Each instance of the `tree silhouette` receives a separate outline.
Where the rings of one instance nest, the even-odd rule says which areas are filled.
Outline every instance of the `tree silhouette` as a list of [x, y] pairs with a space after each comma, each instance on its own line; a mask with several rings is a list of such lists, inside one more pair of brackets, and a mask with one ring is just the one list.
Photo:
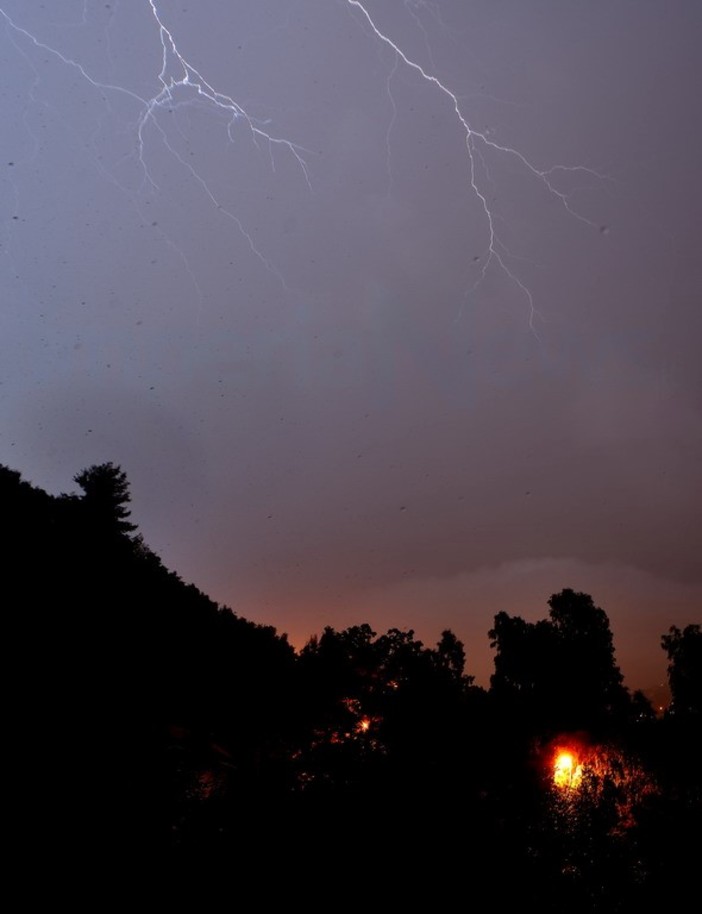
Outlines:
[[[367, 623], [339, 631], [328, 627], [298, 654], [271, 626], [255, 625], [216, 603], [167, 569], [137, 534], [129, 518], [129, 484], [121, 467], [109, 463], [90, 467], [74, 477], [84, 494], [53, 496], [25, 482], [16, 471], [0, 466], [2, 530], [0, 593], [7, 607], [4, 620], [16, 670], [7, 715], [12, 749], [20, 753], [22, 778], [29, 785], [24, 816], [33, 833], [55, 822], [66, 840], [66, 822], [98, 847], [102, 835], [151, 852], [224, 849], [228, 870], [261, 863], [275, 873], [287, 861], [295, 873], [310, 863], [341, 881], [354, 872], [385, 873], [395, 907], [403, 893], [416, 902], [415, 872], [426, 874], [440, 908], [464, 900], [465, 889], [450, 874], [465, 871], [492, 887], [491, 905], [500, 911], [515, 903], [547, 912], [621, 912], [695, 896], [698, 868], [702, 791], [698, 761], [702, 632], [699, 625], [671, 629], [661, 640], [669, 659], [672, 711], [659, 720], [641, 694], [629, 698], [616, 663], [608, 618], [587, 594], [564, 590], [550, 597], [548, 618], [533, 623], [499, 612], [490, 635], [497, 651], [490, 695], [471, 683], [462, 642], [446, 630], [435, 647], [425, 647], [410, 630], [391, 629], [378, 637]], [[555, 791], [544, 750], [566, 735], [588, 747], [580, 790]], [[405, 876], [387, 860], [403, 860]]]
[[549, 598], [549, 620], [530, 623], [502, 612], [495, 617], [494, 627], [489, 633], [492, 647], [496, 648], [495, 672], [491, 678], [492, 694], [539, 723], [556, 728], [593, 728], [614, 721], [630, 711], [630, 700], [614, 656], [613, 641], [606, 612], [596, 606], [589, 595], [565, 589]]
[[[452, 679], [461, 680], [464, 676], [466, 654], [462, 643], [451, 630], [444, 630], [435, 652], [437, 666], [447, 672]], [[468, 677], [468, 684], [472, 683], [474, 677]]]
[[551, 624], [555, 629], [559, 650], [559, 674], [565, 690], [564, 694], [575, 713], [582, 714], [584, 718], [603, 715], [610, 716], [626, 711], [628, 706], [628, 694], [623, 685], [623, 677], [615, 661], [613, 639], [606, 613], [595, 605], [590, 595], [566, 589], [549, 598]]
[[699, 624], [690, 624], [682, 630], [675, 626], [671, 627], [668, 634], [662, 636], [662, 646], [669, 657], [668, 676], [672, 697], [671, 712], [677, 715], [702, 715], [702, 629]]
[[127, 520], [131, 513], [127, 506], [131, 500], [128, 481], [125, 473], [118, 465], [108, 462], [103, 464], [91, 466], [75, 476], [74, 481], [78, 483], [84, 492], [83, 501], [91, 520], [100, 532], [119, 534], [129, 534], [136, 530], [136, 526]]

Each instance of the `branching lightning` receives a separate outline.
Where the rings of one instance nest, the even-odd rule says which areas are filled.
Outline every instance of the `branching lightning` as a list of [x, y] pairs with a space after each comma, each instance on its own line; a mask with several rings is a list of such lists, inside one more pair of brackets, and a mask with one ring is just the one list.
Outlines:
[[[225, 206], [204, 176], [177, 149], [159, 118], [160, 114], [199, 101], [226, 117], [226, 135], [229, 143], [235, 143], [235, 127], [243, 125], [256, 148], [266, 147], [273, 172], [275, 168], [275, 150], [280, 149], [293, 158], [310, 190], [311, 180], [304, 146], [270, 132], [231, 96], [214, 87], [182, 53], [155, 0], [143, 0], [160, 40], [160, 68], [156, 74], [157, 92], [148, 98], [121, 84], [97, 80], [79, 61], [48, 44], [16, 22], [0, 6], [0, 14], [15, 46], [37, 72], [21, 43], [42, 50], [79, 73], [81, 78], [99, 92], [105, 104], [117, 93], [138, 105], [135, 132], [135, 155], [143, 176], [143, 187], [158, 191], [158, 184], [149, 167], [148, 132], [153, 129], [169, 154], [187, 173], [216, 211], [233, 223], [254, 255], [286, 286], [283, 276], [260, 249], [237, 214]], [[486, 225], [487, 244], [477, 278], [465, 295], [472, 293], [484, 280], [492, 267], [499, 269], [520, 291], [528, 302], [530, 328], [535, 332], [536, 310], [532, 292], [508, 263], [514, 257], [499, 237], [496, 214], [490, 207], [484, 181], [491, 182], [487, 155], [507, 156], [516, 160], [528, 175], [540, 182], [570, 215], [590, 226], [595, 225], [571, 207], [568, 195], [554, 184], [557, 173], [578, 172], [599, 178], [604, 177], [588, 167], [558, 165], [545, 169], [538, 168], [519, 149], [492, 140], [486, 131], [474, 130], [456, 93], [432, 72], [410, 57], [397, 42], [381, 29], [362, 0], [339, 0], [348, 6], [372, 37], [394, 55], [386, 86], [392, 109], [392, 116], [385, 135], [389, 192], [392, 186], [391, 153], [391, 133], [398, 113], [390, 84], [398, 66], [402, 65], [434, 88], [449, 105], [464, 137], [468, 185], [478, 204]], [[405, 8], [423, 34], [430, 66], [436, 72], [427, 31], [418, 12], [425, 4], [420, 0], [404, 0]], [[167, 242], [177, 250], [196, 288], [198, 284], [185, 256], [161, 229]], [[81, 21], [71, 25], [86, 25], [89, 15], [88, 1], [84, 0]], [[131, 196], [135, 206], [139, 207], [137, 200], [111, 173], [109, 178]], [[34, 91], [39, 78], [37, 74], [29, 96], [35, 101]], [[437, 7], [432, 14], [441, 22]], [[108, 33], [107, 46], [112, 70]]]
[[[272, 169], [275, 170], [274, 148], [279, 147], [291, 154], [301, 170], [307, 185], [311, 187], [309, 173], [303, 156], [304, 148], [287, 139], [275, 136], [262, 128], [233, 97], [217, 91], [180, 52], [171, 32], [162, 21], [155, 0], [146, 0], [158, 30], [161, 46], [161, 67], [157, 77], [161, 88], [153, 97], [145, 98], [123, 85], [103, 82], [91, 76], [82, 64], [46, 43], [18, 24], [0, 7], [0, 13], [12, 34], [22, 36], [38, 48], [57, 58], [65, 65], [78, 71], [82, 78], [101, 93], [104, 101], [109, 104], [108, 95], [112, 92], [126, 96], [138, 103], [140, 107], [136, 130], [136, 153], [145, 181], [155, 190], [159, 189], [149, 170], [146, 149], [146, 132], [149, 125], [157, 131], [164, 146], [200, 187], [211, 204], [225, 217], [234, 223], [255, 256], [286, 286], [284, 279], [277, 269], [261, 251], [237, 215], [222, 204], [206, 180], [193, 165], [185, 160], [171, 143], [157, 116], [160, 110], [171, 110], [189, 102], [196, 97], [226, 114], [228, 119], [227, 136], [233, 143], [233, 125], [239, 121], [245, 124], [254, 143], [260, 148], [261, 143], [267, 143]], [[192, 280], [194, 275], [184, 255], [169, 237], [165, 236], [168, 243], [177, 250]], [[83, 22], [87, 21], [87, 2], [83, 10]]]
[[364, 4], [359, 0], [345, 0], [349, 5], [357, 10], [378, 41], [390, 48], [399, 60], [433, 86], [449, 100], [456, 118], [464, 133], [470, 186], [482, 209], [487, 223], [488, 235], [488, 253], [482, 265], [479, 277], [467, 293], [472, 293], [484, 279], [490, 267], [495, 263], [526, 297], [530, 308], [529, 321], [530, 330], [535, 333], [535, 321], [537, 313], [532, 293], [519, 277], [510, 269], [499, 249], [508, 250], [500, 240], [495, 226], [496, 218], [488, 203], [486, 194], [480, 185], [476, 168], [476, 157], [484, 162], [480, 145], [497, 153], [516, 158], [529, 173], [543, 184], [551, 195], [558, 199], [569, 214], [595, 229], [595, 224], [572, 209], [567, 195], [556, 188], [552, 182], [552, 176], [557, 172], [581, 172], [602, 179], [602, 175], [585, 166], [553, 166], [548, 169], [539, 169], [533, 164], [517, 149], [497, 143], [489, 138], [486, 133], [474, 130], [462, 110], [458, 96], [437, 77], [424, 69], [420, 64], [413, 60], [386, 34], [380, 29]]

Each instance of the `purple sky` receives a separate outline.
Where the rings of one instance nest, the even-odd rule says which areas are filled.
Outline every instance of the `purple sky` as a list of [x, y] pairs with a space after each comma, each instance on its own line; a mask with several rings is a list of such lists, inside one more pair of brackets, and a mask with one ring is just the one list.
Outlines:
[[542, 619], [549, 595], [565, 587], [587, 591], [610, 616], [620, 664], [630, 686], [651, 686], [665, 677], [660, 634], [702, 618], [702, 565], [699, 560], [702, 306], [700, 119], [702, 7], [697, 0], [368, 0], [153, 0], [0, 0], [0, 283], [0, 460], [52, 492], [71, 491], [75, 472], [108, 459], [125, 468], [132, 485], [133, 519], [168, 566], [247, 618], [274, 624], [299, 646], [325, 624], [411, 627], [430, 644], [449, 626], [467, 643], [469, 671], [486, 685], [493, 664], [486, 634], [497, 610]]

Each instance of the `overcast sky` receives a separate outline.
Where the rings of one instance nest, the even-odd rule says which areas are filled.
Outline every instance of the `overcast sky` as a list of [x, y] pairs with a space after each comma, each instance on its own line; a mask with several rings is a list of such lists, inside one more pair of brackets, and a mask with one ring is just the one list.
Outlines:
[[0, 430], [0, 460], [52, 492], [74, 491], [73, 475], [94, 462], [119, 462], [132, 483], [133, 519], [169, 567], [239, 613], [287, 632], [297, 647], [326, 624], [411, 627], [430, 645], [450, 626], [466, 643], [469, 669], [485, 685], [493, 666], [487, 633], [498, 610], [542, 619], [550, 595], [566, 586], [588, 592], [610, 617], [620, 664], [630, 686], [650, 686], [665, 677], [661, 633], [702, 619], [702, 566], [700, 562], [702, 325], [701, 196], [702, 5], [696, 0], [369, 0], [364, 5], [346, 0], [0, 0]]

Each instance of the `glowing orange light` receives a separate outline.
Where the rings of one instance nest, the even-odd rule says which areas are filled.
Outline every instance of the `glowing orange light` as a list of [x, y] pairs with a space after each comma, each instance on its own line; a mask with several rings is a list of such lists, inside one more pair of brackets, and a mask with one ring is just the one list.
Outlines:
[[556, 755], [553, 767], [553, 782], [556, 787], [564, 789], [577, 789], [580, 785], [582, 781], [583, 771], [583, 766], [571, 750], [559, 750]]
[[358, 722], [358, 730], [361, 732], [366, 732], [369, 730], [371, 722], [369, 718], [365, 717]]

